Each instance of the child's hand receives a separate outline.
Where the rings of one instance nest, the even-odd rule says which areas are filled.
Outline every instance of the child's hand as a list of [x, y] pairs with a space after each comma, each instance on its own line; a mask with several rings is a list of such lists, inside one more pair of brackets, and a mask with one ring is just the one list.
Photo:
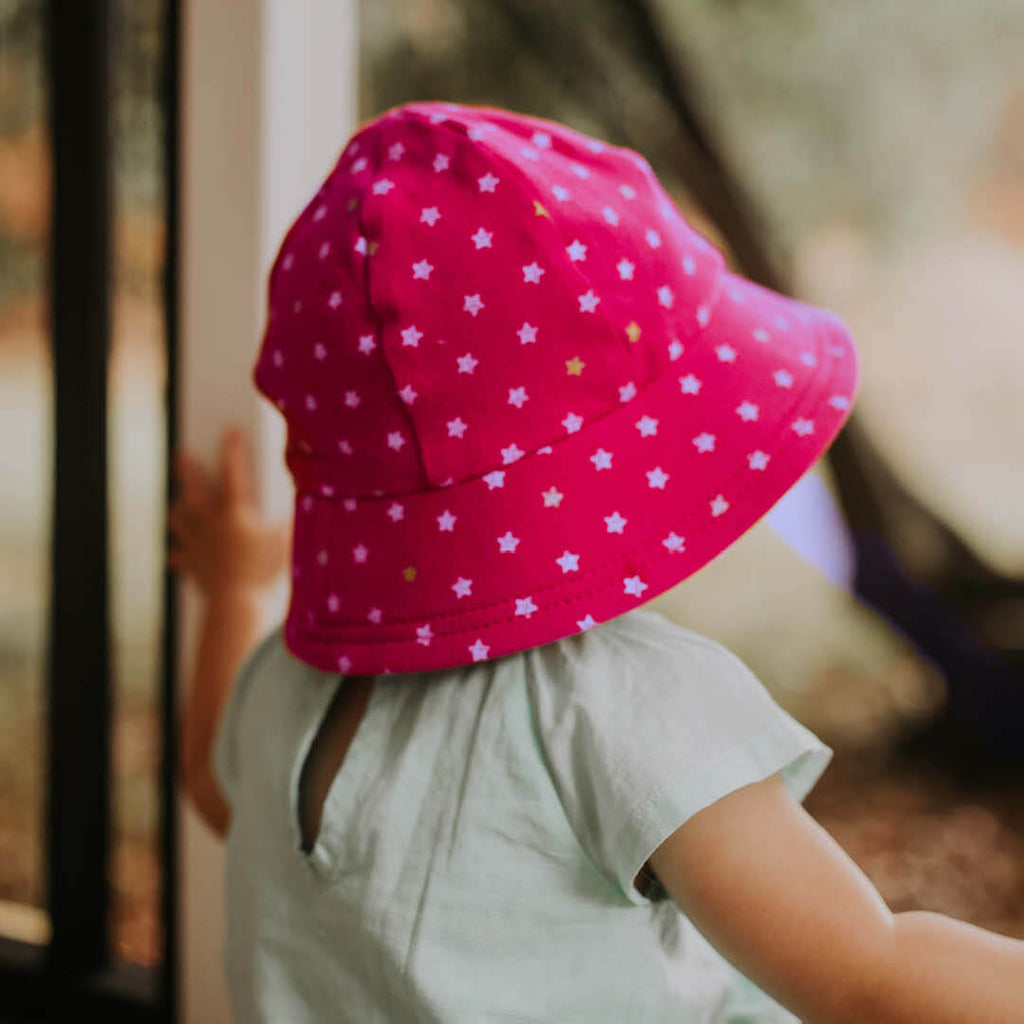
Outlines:
[[168, 513], [168, 526], [175, 544], [168, 552], [168, 565], [181, 575], [193, 578], [207, 596], [219, 590], [245, 590], [257, 592], [271, 585], [287, 564], [290, 541], [290, 524], [268, 524], [253, 500], [249, 467], [242, 430], [234, 426], [225, 431], [222, 442], [222, 456], [219, 479], [212, 480], [198, 461], [187, 451], [179, 451], [175, 457], [177, 496]]

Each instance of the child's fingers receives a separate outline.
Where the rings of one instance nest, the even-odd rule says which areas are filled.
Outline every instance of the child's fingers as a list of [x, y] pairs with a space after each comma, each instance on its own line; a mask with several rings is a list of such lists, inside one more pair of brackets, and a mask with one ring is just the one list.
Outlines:
[[232, 427], [225, 432], [222, 447], [221, 487], [224, 500], [227, 504], [245, 503], [251, 500], [252, 489], [244, 435], [240, 428]]
[[183, 450], [176, 453], [175, 462], [181, 500], [184, 505], [196, 508], [204, 507], [209, 501], [209, 486], [204, 469], [201, 465], [189, 452]]

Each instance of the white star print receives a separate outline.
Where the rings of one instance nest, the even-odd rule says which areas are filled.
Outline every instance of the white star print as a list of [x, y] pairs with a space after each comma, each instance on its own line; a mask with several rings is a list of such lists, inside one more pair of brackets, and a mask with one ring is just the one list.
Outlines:
[[374, 195], [386, 195], [391, 189], [395, 187], [393, 182], [387, 179], [380, 179], [373, 184], [372, 191]]
[[586, 257], [587, 246], [581, 243], [578, 239], [574, 239], [572, 243], [565, 248], [572, 261], [583, 261]]
[[609, 225], [613, 226], [617, 226], [619, 222], [619, 215], [614, 209], [608, 206], [605, 206], [602, 211], [602, 216]]
[[536, 147], [543, 148], [549, 148], [551, 144], [551, 137], [547, 132], [535, 131], [532, 136], [531, 140]]
[[630, 401], [636, 396], [637, 392], [636, 386], [632, 381], [619, 387], [620, 401], [624, 403]]
[[736, 409], [737, 414], [746, 422], [757, 420], [759, 413], [759, 407], [755, 404], [748, 401], [743, 401]]
[[446, 422], [446, 426], [448, 431], [448, 437], [453, 437], [462, 438], [468, 426], [459, 416], [454, 419]]
[[537, 327], [525, 322], [516, 334], [523, 345], [536, 342], [537, 331]]
[[329, 309], [337, 309], [342, 303], [342, 294], [336, 290], [331, 293], [328, 302]]
[[567, 200], [569, 197], [569, 191], [562, 186], [555, 184], [551, 190], [557, 201], [561, 202]]
[[514, 405], [518, 408], [521, 409], [525, 401], [527, 401], [529, 396], [526, 393], [525, 387], [509, 388], [508, 404]]
[[597, 625], [597, 624], [592, 615], [588, 614], [582, 619], [577, 621], [577, 625], [579, 629], [585, 631], [590, 629]]
[[382, 610], [375, 607], [369, 610], [367, 616], [369, 621], [374, 624], [379, 624], [382, 620]]
[[710, 504], [712, 515], [717, 517], [723, 514], [729, 507], [729, 502], [721, 495], [717, 495]]
[[627, 259], [622, 258], [616, 266], [621, 280], [633, 280], [634, 275], [635, 265]]
[[668, 347], [669, 355], [671, 361], [675, 361], [683, 354], [684, 346], [676, 339], [671, 342]]
[[783, 369], [781, 369], [774, 372], [773, 376], [777, 386], [788, 388], [792, 387], [794, 379], [791, 373]]
[[429, 646], [433, 635], [430, 624], [428, 623], [416, 628], [417, 638], [417, 643], [421, 644], [425, 646]]
[[657, 291], [659, 304], [665, 308], [672, 308], [674, 301], [674, 294], [669, 286], [663, 285], [658, 288]]
[[314, 347], [314, 356], [319, 360], [323, 360], [326, 356], [326, 349], [322, 343], [317, 342]]
[[569, 434], [579, 431], [582, 425], [583, 421], [582, 417], [570, 412], [561, 423]]
[[556, 489], [553, 485], [548, 491], [542, 492], [544, 507], [558, 507], [563, 499], [564, 495]]
[[365, 354], [370, 354], [374, 350], [376, 343], [373, 335], [363, 335], [359, 337], [358, 345], [360, 353]]
[[337, 660], [337, 667], [339, 672], [344, 673], [349, 673], [352, 667], [352, 662], [350, 657], [346, 655], [340, 655]]
[[353, 558], [355, 563], [364, 564], [367, 560], [368, 554], [368, 550], [365, 545], [360, 544], [352, 549]]
[[613, 453], [609, 452], [600, 447], [590, 458], [594, 465], [596, 470], [611, 469]]
[[389, 432], [387, 436], [387, 442], [388, 446], [396, 451], [400, 450], [405, 443], [405, 439], [401, 432], [396, 431], [394, 432]]
[[735, 351], [731, 346], [725, 345], [720, 345], [715, 348], [716, 355], [721, 362], [734, 362], [736, 357]]
[[636, 191], [630, 186], [626, 184], [623, 184], [619, 186], [618, 192], [627, 200], [633, 200], [636, 196]]
[[413, 274], [414, 280], [422, 279], [426, 281], [434, 268], [427, 260], [423, 259], [412, 265]]
[[828, 400], [829, 405], [838, 410], [844, 410], [849, 408], [850, 404], [849, 399], [841, 395], [833, 395]]
[[747, 456], [749, 467], [752, 470], [764, 470], [768, 463], [770, 456], [758, 449]]
[[340, 606], [340, 599], [337, 594], [332, 593], [328, 596], [327, 601], [328, 610], [332, 613], [337, 612]]
[[801, 437], [814, 433], [814, 424], [812, 420], [804, 418], [799, 418], [791, 424], [793, 430]]
[[471, 595], [472, 580], [460, 577], [452, 584], [452, 588], [458, 598], [460, 598]]
[[787, 330], [789, 326], [789, 321], [784, 317], [780, 316], [776, 316], [773, 321], [775, 325], [779, 328], [783, 330]]
[[463, 310], [470, 313], [475, 318], [480, 309], [484, 308], [484, 304], [480, 297], [479, 293], [464, 296], [464, 305]]
[[354, 161], [350, 167], [350, 172], [354, 174], [359, 173], [367, 167], [368, 163], [367, 159], [364, 157], [360, 157]]
[[640, 418], [635, 425], [642, 437], [647, 437], [657, 435], [658, 420], [646, 415]]
[[405, 151], [405, 147], [401, 142], [397, 142], [389, 147], [389, 158], [394, 161], [400, 160]]
[[752, 332], [752, 334], [755, 340], [762, 343], [766, 343], [770, 341], [770, 335], [768, 331], [763, 328], [759, 327]]
[[354, 452], [350, 441], [346, 439], [338, 440], [338, 448], [343, 454], [350, 455]]
[[490, 649], [488, 645], [478, 638], [473, 644], [467, 647], [472, 656], [474, 662], [486, 660]]
[[817, 360], [813, 353], [807, 352], [802, 352], [800, 355], [801, 362], [808, 367], [813, 367], [817, 364]]
[[508, 530], [504, 535], [497, 538], [499, 546], [499, 553], [514, 553], [521, 540], [515, 536]]
[[343, 506], [346, 512], [352, 512], [356, 510], [357, 504], [356, 499], [352, 498], [347, 498], [343, 500]]
[[589, 290], [583, 295], [578, 296], [578, 300], [580, 305], [580, 312], [594, 312], [601, 299], [594, 294], [593, 290]]
[[670, 534], [661, 542], [670, 552], [677, 553], [684, 549], [684, 538], [679, 536], [674, 532], [670, 532]]
[[530, 146], [524, 146], [520, 148], [520, 154], [525, 158], [535, 161], [540, 159], [540, 154], [538, 150]]
[[472, 374], [479, 362], [472, 354], [468, 353], [461, 357], [457, 357], [458, 372]]
[[564, 574], [573, 571], [579, 571], [578, 563], [580, 555], [571, 553], [565, 549], [560, 557], [555, 559], [556, 563], [560, 566]]
[[683, 256], [682, 264], [684, 271], [687, 275], [693, 275], [695, 272], [696, 266], [694, 258], [690, 255]]
[[492, 241], [493, 233], [486, 231], [483, 227], [479, 227], [476, 232], [471, 238], [477, 250], [484, 248], [492, 248]]
[[487, 192], [493, 193], [497, 184], [501, 180], [488, 171], [484, 176], [478, 179], [479, 188], [481, 193]]
[[402, 342], [403, 346], [418, 347], [418, 341], [423, 337], [423, 333], [418, 330], [413, 324], [401, 331]]
[[359, 236], [354, 246], [354, 250], [358, 253], [365, 256], [368, 251], [368, 244], [366, 238], [362, 236]]
[[420, 222], [432, 227], [441, 216], [437, 207], [430, 207], [421, 209]]
[[496, 470], [484, 475], [483, 479], [487, 485], [489, 490], [504, 487], [504, 482], [505, 472], [502, 470]]
[[395, 522], [401, 521], [404, 517], [404, 506], [397, 502], [393, 502], [387, 510], [387, 514], [392, 521]]
[[345, 402], [346, 406], [353, 408], [357, 407], [360, 403], [361, 400], [359, 395], [354, 391], [350, 390], [345, 392]]
[[449, 168], [450, 163], [450, 159], [448, 155], [440, 153], [435, 155], [435, 157], [432, 165], [434, 172], [440, 172]]
[[501, 452], [503, 460], [503, 464], [510, 464], [516, 461], [526, 453], [514, 443], [506, 448], [502, 448]]
[[603, 517], [606, 524], [608, 533], [615, 533], [622, 534], [625, 526], [628, 520], [621, 516], [618, 511], [614, 511], [610, 516]]
[[453, 528], [458, 517], [454, 515], [446, 509], [440, 516], [436, 517], [440, 532], [454, 532]]
[[693, 443], [699, 452], [704, 453], [714, 450], [715, 440], [715, 436], [706, 432], [704, 432], [693, 438]]
[[703, 305], [698, 308], [696, 316], [697, 321], [700, 326], [706, 326], [710, 319], [710, 311], [709, 307]]
[[283, 364], [284, 360], [283, 353], [279, 350], [275, 350], [273, 353], [273, 361], [275, 366], [279, 367]]
[[645, 233], [645, 238], [648, 244], [652, 248], [658, 248], [661, 244], [661, 238], [658, 232], [653, 229], [648, 229]]
[[623, 579], [625, 594], [640, 597], [644, 590], [648, 589], [648, 584], [642, 581], [638, 575], [634, 575]]
[[646, 473], [650, 488], [655, 488], [664, 490], [667, 481], [670, 477], [660, 467], [656, 467]]
[[523, 616], [528, 618], [539, 609], [532, 600], [532, 596], [528, 596], [524, 598], [516, 598], [515, 601], [516, 606], [515, 613], [516, 616]]
[[525, 283], [539, 283], [541, 277], [546, 271], [535, 262], [522, 267]]
[[407, 405], [412, 405], [415, 400], [418, 396], [416, 391], [411, 386], [407, 384], [398, 392], [400, 396]]

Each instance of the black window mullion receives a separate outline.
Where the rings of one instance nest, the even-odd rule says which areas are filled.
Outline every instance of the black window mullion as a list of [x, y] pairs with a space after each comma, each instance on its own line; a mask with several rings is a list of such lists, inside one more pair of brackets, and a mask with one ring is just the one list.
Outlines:
[[51, 563], [52, 575], [47, 665], [48, 687], [49, 760], [46, 817], [48, 901], [52, 930], [47, 966], [66, 975], [99, 969], [109, 960], [109, 909], [111, 656], [109, 618], [107, 455], [107, 369], [110, 333], [110, 174], [108, 6], [106, 0], [48, 0], [46, 10], [47, 64], [52, 161], [52, 205], [50, 249], [50, 324], [54, 374], [55, 446]]

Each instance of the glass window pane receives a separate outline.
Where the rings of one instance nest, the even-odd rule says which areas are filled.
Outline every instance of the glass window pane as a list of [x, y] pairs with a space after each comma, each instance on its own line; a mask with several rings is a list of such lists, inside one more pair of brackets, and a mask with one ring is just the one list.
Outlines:
[[162, 940], [159, 899], [161, 878], [159, 765], [162, 751], [160, 696], [164, 513], [163, 500], [166, 469], [165, 388], [167, 365], [161, 289], [164, 233], [162, 118], [158, 94], [164, 9], [162, 0], [119, 0], [111, 5], [114, 155], [114, 244], [112, 308], [113, 332], [108, 395], [111, 534], [111, 609], [114, 663], [112, 908], [111, 931], [113, 951], [121, 958], [149, 966], [161, 960]]
[[45, 659], [50, 581], [50, 537], [52, 490], [52, 373], [47, 329], [46, 256], [49, 163], [42, 56], [42, 3], [23, 1], [0, 4], [0, 337], [0, 468], [4, 485], [0, 490], [0, 934], [42, 944], [48, 938], [49, 920], [45, 910], [45, 868], [43, 854], [46, 749]]

